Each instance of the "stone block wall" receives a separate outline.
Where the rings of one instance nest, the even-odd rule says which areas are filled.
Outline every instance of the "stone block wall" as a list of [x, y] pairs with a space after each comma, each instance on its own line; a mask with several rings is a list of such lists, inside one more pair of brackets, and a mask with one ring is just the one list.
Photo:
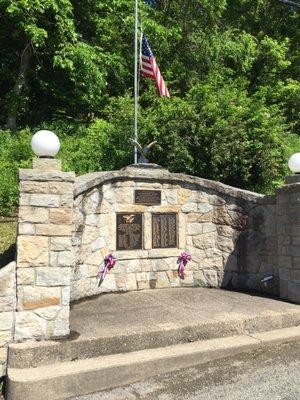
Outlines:
[[277, 220], [278, 242], [278, 254], [279, 276], [280, 281], [279, 285], [281, 298], [300, 304], [300, 187], [299, 183], [291, 183], [293, 184], [288, 184], [277, 190]]
[[[123, 170], [112, 173], [96, 173], [81, 177], [76, 180], [75, 201], [76, 228], [73, 242], [76, 262], [72, 278], [71, 299], [77, 299], [102, 292], [185, 286], [225, 287], [232, 289], [247, 289], [277, 293], [278, 287], [276, 224], [274, 218], [276, 211], [275, 198], [244, 191], [214, 182], [178, 174], [172, 174], [162, 169], [146, 169], [129, 167]], [[116, 251], [116, 215], [118, 213], [142, 213], [144, 218], [143, 250]], [[177, 213], [178, 217], [178, 247], [169, 249], [153, 249], [151, 241], [151, 213]], [[134, 203], [134, 192], [137, 189], [161, 190], [162, 196], [161, 205], [144, 206]], [[112, 252], [118, 259], [116, 266], [108, 274], [102, 286], [98, 288], [97, 274], [105, 256]], [[178, 266], [177, 261], [179, 254], [186, 250], [192, 254], [192, 260], [187, 266], [185, 280], [179, 280], [177, 272]], [[260, 281], [268, 275], [272, 275], [272, 280], [266, 286]]]
[[4, 267], [0, 269], [0, 377], [5, 376], [6, 372], [7, 349], [9, 344], [12, 340], [15, 307], [16, 307], [16, 262], [12, 262]]
[[[279, 190], [275, 196], [266, 196], [234, 188], [215, 182], [191, 176], [170, 173], [166, 170], [148, 165], [131, 166], [119, 171], [94, 173], [75, 178], [74, 173], [61, 172], [59, 160], [36, 159], [32, 169], [20, 170], [20, 190], [16, 269], [13, 263], [1, 270], [0, 295], [0, 365], [6, 357], [4, 348], [10, 340], [45, 339], [69, 335], [69, 301], [105, 292], [189, 286], [221, 287], [236, 290], [250, 290], [277, 294], [279, 281], [280, 297], [299, 303], [300, 216], [300, 184], [288, 184]], [[116, 213], [143, 213], [143, 245], [141, 250], [116, 251]], [[153, 248], [152, 243], [152, 213], [177, 213], [178, 233], [177, 248]], [[161, 194], [161, 204], [148, 206], [135, 203], [134, 194], [137, 189], [159, 190]], [[118, 258], [117, 264], [108, 274], [102, 286], [98, 287], [98, 272], [105, 258], [111, 251]], [[186, 268], [186, 277], [183, 281], [177, 276], [178, 256], [184, 251], [190, 251], [192, 258]], [[261, 281], [267, 277], [272, 277], [266, 285]]]
[[[244, 205], [244, 212], [247, 219], [246, 228], [232, 234], [236, 241], [236, 250], [232, 253], [227, 253], [227, 261], [224, 267], [224, 278], [222, 287], [230, 289], [235, 289], [250, 290], [274, 294], [278, 294], [278, 271], [277, 248], [276, 204], [275, 196], [265, 196], [262, 198], [258, 198], [256, 202], [248, 203], [248, 207]], [[224, 230], [230, 239], [231, 233], [228, 228]], [[267, 277], [272, 278], [264, 283], [261, 281]]]
[[75, 175], [71, 172], [61, 172], [59, 160], [37, 159], [34, 162], [34, 169], [20, 170], [19, 176], [20, 180], [19, 190], [20, 190], [18, 235], [17, 244], [17, 307], [14, 340], [18, 341], [32, 338], [41, 339], [66, 336], [69, 332], [70, 279], [74, 263], [74, 255], [71, 239], [74, 229], [73, 191]]

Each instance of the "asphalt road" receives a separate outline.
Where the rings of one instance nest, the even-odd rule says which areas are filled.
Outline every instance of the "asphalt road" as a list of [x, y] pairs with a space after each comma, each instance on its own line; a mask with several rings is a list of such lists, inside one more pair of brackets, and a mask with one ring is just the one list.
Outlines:
[[205, 400], [300, 400], [300, 343], [298, 342], [273, 347], [248, 354], [243, 354], [194, 367], [163, 375], [130, 385], [85, 396], [73, 398], [75, 400]]

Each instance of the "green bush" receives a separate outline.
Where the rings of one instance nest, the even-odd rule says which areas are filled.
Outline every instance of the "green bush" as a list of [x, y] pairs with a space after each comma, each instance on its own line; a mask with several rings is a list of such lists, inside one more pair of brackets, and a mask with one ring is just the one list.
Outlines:
[[254, 95], [250, 96], [247, 90], [247, 83], [240, 79], [223, 82], [223, 78], [212, 76], [202, 85], [194, 86], [189, 95], [189, 101], [194, 105], [198, 118], [198, 124], [194, 141], [194, 157], [195, 163], [194, 170], [195, 174], [243, 188], [265, 192], [271, 192], [274, 188], [274, 183], [284, 175], [285, 166], [284, 147], [284, 139], [286, 135], [287, 127], [279, 106], [267, 106], [264, 98]]
[[0, 149], [0, 215], [6, 215], [15, 212], [18, 201], [18, 168], [25, 168], [30, 166], [30, 160], [32, 156], [30, 148], [30, 142], [31, 134], [29, 130], [26, 129], [21, 131], [13, 133], [9, 131], [0, 131], [0, 135], [2, 143]]
[[[223, 182], [234, 186], [271, 194], [277, 184], [281, 184], [287, 171], [286, 162], [288, 157], [299, 148], [300, 143], [298, 135], [286, 134], [287, 127], [279, 106], [267, 106], [263, 97], [249, 95], [242, 81], [229, 79], [223, 83], [213, 76], [201, 85], [197, 85], [190, 91], [185, 100], [174, 96], [169, 99], [159, 99], [154, 91], [147, 93], [147, 97], [141, 98], [141, 106], [139, 112], [139, 141], [144, 145], [155, 139], [157, 143], [149, 157], [151, 162], [155, 162], [174, 172], [183, 172]], [[129, 140], [133, 135], [133, 100], [128, 94], [117, 98], [112, 98], [104, 109], [101, 118], [96, 118], [85, 124], [74, 120], [57, 121], [51, 124], [42, 124], [33, 130], [25, 129], [17, 132], [1, 131], [2, 145], [0, 149], [0, 214], [6, 215], [16, 210], [18, 193], [17, 184], [18, 168], [30, 168], [33, 156], [30, 146], [31, 134], [40, 128], [47, 128], [57, 133], [61, 141], [61, 149], [58, 157], [62, 159], [64, 170], [73, 170], [79, 175], [95, 171], [112, 170], [119, 169], [133, 162], [133, 152]]]
[[12, 213], [16, 209], [18, 198], [17, 173], [15, 166], [0, 161], [0, 211], [0, 215], [6, 215]]

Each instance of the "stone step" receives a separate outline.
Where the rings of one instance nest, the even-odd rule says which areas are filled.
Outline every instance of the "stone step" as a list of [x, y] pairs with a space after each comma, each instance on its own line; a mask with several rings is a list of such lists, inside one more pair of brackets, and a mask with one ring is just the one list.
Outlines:
[[59, 341], [27, 342], [10, 344], [8, 364], [10, 368], [26, 368], [62, 362], [73, 361], [115, 354], [126, 353], [198, 341], [244, 334], [251, 334], [262, 331], [267, 331], [300, 325], [300, 310], [297, 306], [297, 310], [282, 311], [278, 312], [268, 310], [252, 316], [246, 315], [235, 317], [229, 315], [222, 319], [207, 320], [193, 324], [179, 324], [175, 326], [153, 327], [145, 332], [135, 331], [130, 333], [114, 332], [111, 336], [95, 335], [95, 331], [91, 337], [81, 336]]
[[283, 343], [300, 339], [300, 327], [293, 327], [273, 331], [206, 340], [169, 346], [161, 348], [150, 349], [127, 353], [117, 354], [70, 362], [60, 362], [46, 366], [22, 369], [8, 368], [8, 383], [7, 400], [48, 400], [65, 399], [131, 383], [157, 375], [215, 360], [221, 358], [276, 344]]

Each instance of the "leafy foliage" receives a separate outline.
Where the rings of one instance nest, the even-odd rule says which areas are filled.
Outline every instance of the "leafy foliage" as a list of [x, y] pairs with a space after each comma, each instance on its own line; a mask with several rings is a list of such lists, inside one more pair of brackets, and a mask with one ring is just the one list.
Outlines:
[[[156, 0], [139, 2], [142, 24], [171, 93], [171, 99], [158, 99], [152, 80], [140, 79], [139, 135], [144, 144], [155, 138], [158, 143], [152, 154], [152, 160], [172, 170], [198, 175], [248, 189], [270, 192], [281, 182], [286, 172], [286, 157], [299, 149], [300, 83], [299, 12], [275, 0]], [[78, 175], [97, 170], [116, 169], [132, 162], [132, 150], [128, 142], [133, 130], [133, 12], [134, 2], [126, 0], [0, 0], [0, 127], [1, 146], [0, 153], [0, 213], [8, 213], [16, 204], [16, 175], [18, 167], [30, 165], [29, 139], [33, 131], [42, 127], [54, 130], [62, 140], [61, 156], [66, 169], [74, 169]], [[19, 131], [13, 132], [5, 130], [9, 114], [16, 114]], [[24, 61], [26, 49], [30, 49], [25, 66]]]

